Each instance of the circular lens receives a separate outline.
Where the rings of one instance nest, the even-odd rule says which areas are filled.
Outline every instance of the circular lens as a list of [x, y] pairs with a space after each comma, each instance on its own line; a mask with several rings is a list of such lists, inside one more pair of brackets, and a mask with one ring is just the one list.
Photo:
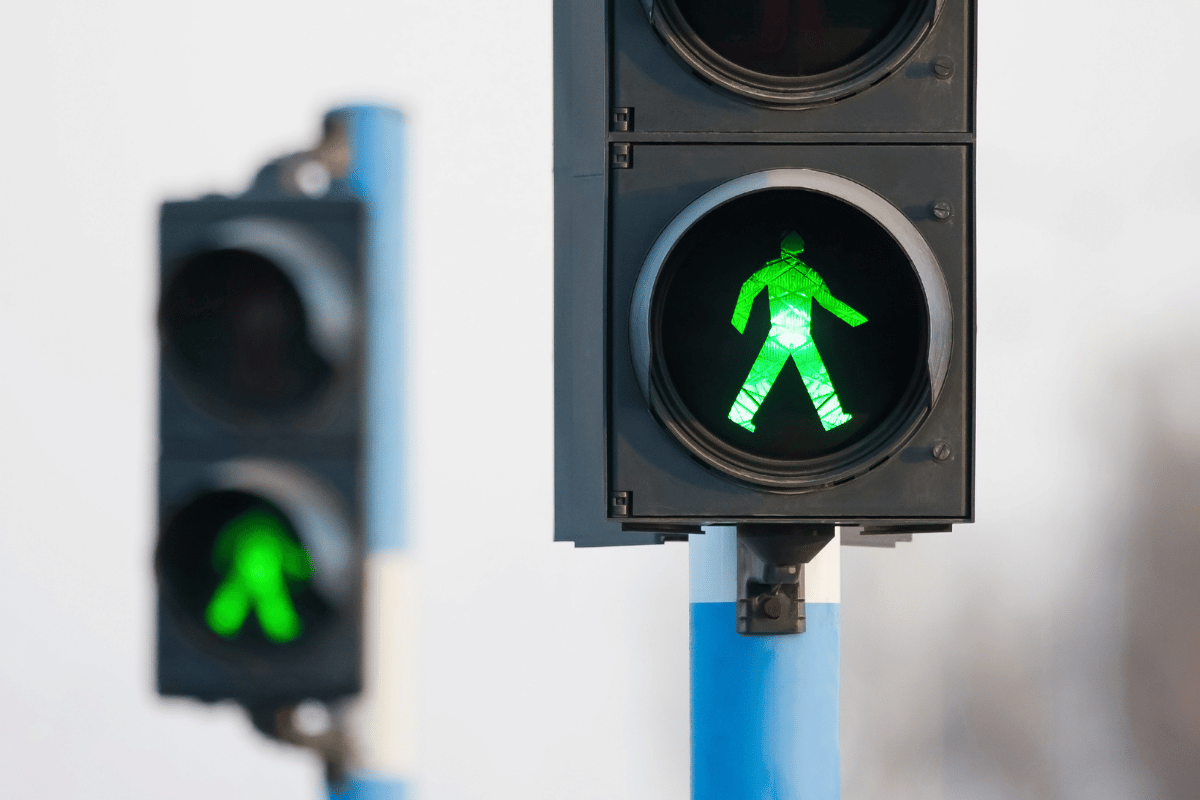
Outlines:
[[287, 274], [264, 256], [240, 249], [219, 249], [194, 255], [175, 273], [165, 288], [161, 312], [161, 323], [169, 364], [206, 398], [242, 414], [289, 412], [307, 404], [332, 379], [333, 367], [312, 346], [304, 304]]
[[826, 102], [855, 93], [890, 73], [912, 50], [932, 25], [935, 9], [933, 0], [748, 0], [734, 3], [727, 0], [658, 0], [652, 22], [680, 57], [710, 81], [748, 98], [771, 105], [803, 105]]
[[802, 189], [774, 189], [739, 197], [707, 215], [683, 235], [664, 265], [655, 309], [664, 376], [688, 415], [711, 434], [746, 454], [766, 459], [809, 460], [841, 451], [867, 439], [901, 406], [925, 364], [927, 320], [921, 286], [903, 250], [881, 226], [857, 208], [830, 196]]
[[203, 494], [179, 511], [165, 526], [159, 547], [158, 564], [165, 595], [198, 636], [228, 642], [241, 653], [248, 649], [269, 652], [310, 639], [334, 613], [331, 604], [315, 589], [313, 561], [289, 518], [275, 504], [255, 494], [231, 489]]

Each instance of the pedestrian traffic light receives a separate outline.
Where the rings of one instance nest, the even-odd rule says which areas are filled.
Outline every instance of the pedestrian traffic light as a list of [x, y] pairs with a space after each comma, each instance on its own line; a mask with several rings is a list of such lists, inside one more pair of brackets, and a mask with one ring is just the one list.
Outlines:
[[696, 531], [704, 524], [842, 524], [895, 533], [943, 529], [973, 517], [974, 303], [974, 0], [756, 0], [735, 4], [711, 0], [555, 0], [556, 538], [584, 545], [652, 543]]
[[340, 179], [347, 165], [344, 119], [333, 113], [320, 148], [267, 164], [246, 194], [166, 202], [161, 211], [160, 382], [157, 684], [160, 694], [241, 702], [271, 734], [274, 711], [306, 700], [329, 701], [359, 692], [362, 679], [363, 470], [364, 428], [364, 207]]

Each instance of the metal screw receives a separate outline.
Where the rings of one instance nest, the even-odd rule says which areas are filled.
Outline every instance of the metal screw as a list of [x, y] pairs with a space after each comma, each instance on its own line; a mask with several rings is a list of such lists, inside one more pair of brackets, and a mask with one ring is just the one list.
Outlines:
[[952, 454], [952, 450], [948, 443], [942, 442], [938, 442], [932, 449], [932, 456], [938, 461], [944, 461], [950, 458]]
[[762, 605], [762, 610], [765, 616], [772, 620], [779, 619], [782, 613], [782, 604], [778, 595], [772, 594], [764, 599]]
[[932, 68], [936, 77], [940, 79], [948, 79], [953, 75], [955, 67], [954, 61], [949, 56], [939, 56], [933, 61]]
[[953, 210], [949, 202], [941, 200], [934, 203], [932, 207], [932, 212], [935, 218], [939, 220], [944, 220], [948, 219], [952, 216]]

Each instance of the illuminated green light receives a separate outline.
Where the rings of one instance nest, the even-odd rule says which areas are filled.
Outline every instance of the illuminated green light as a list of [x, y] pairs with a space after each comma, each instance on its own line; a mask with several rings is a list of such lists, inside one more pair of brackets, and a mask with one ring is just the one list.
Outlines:
[[302, 626], [287, 587], [288, 582], [308, 580], [312, 574], [312, 567], [306, 550], [294, 541], [279, 518], [266, 510], [256, 509], [242, 514], [225, 525], [218, 535], [213, 549], [213, 563], [217, 570], [226, 574], [207, 607], [205, 617], [210, 629], [222, 637], [231, 637], [241, 629], [252, 608], [266, 637], [277, 642], [288, 642], [300, 635]]
[[853, 328], [866, 322], [866, 317], [832, 295], [819, 274], [796, 257], [804, 248], [804, 240], [794, 231], [782, 240], [780, 259], [769, 262], [743, 283], [731, 321], [739, 333], [744, 333], [754, 300], [764, 288], [768, 290], [772, 326], [744, 384], [730, 410], [728, 418], [749, 431], [754, 432], [753, 418], [789, 357], [795, 362], [824, 429], [829, 431], [851, 420], [852, 416], [843, 410], [825, 366], [817, 350], [811, 334], [811, 305], [813, 300]]

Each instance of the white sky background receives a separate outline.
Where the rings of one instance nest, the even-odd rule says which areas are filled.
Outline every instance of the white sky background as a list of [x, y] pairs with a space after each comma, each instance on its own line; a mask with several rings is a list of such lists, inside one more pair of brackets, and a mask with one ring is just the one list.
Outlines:
[[[0, 513], [0, 795], [48, 798], [317, 798], [321, 775], [313, 758], [260, 739], [236, 710], [158, 701], [152, 691], [155, 213], [161, 198], [240, 190], [263, 160], [313, 143], [326, 107], [363, 98], [399, 104], [408, 114], [415, 491], [413, 517], [424, 572], [452, 576], [455, 588], [424, 600], [422, 778], [425, 799], [680, 800], [688, 796], [686, 554], [682, 546], [593, 552], [552, 545], [551, 3], [214, 1], [201, 4], [43, 0], [7, 10], [0, 34]], [[1200, 28], [1200, 6], [1184, 1], [985, 3], [980, 15], [978, 191], [979, 313], [978, 524], [893, 551], [848, 551], [844, 560], [846, 798], [1152, 797], [1122, 732], [1120, 701], [1099, 701], [1116, 680], [1111, 652], [1096, 644], [1121, 623], [1120, 591], [1105, 592], [1133, 498], [1128, 483], [1143, 395], [1176, 427], [1197, 404], [1196, 374], [1200, 295], [1199, 129], [1190, 36]], [[1012, 711], [1013, 740], [1034, 742], [1017, 763], [1049, 763], [1041, 783], [1020, 783], [972, 725], [975, 697], [954, 687], [983, 675], [1009, 705], [1036, 709], [1037, 730]], [[1155, 389], [1138, 388], [1161, 362], [1173, 365]], [[1092, 652], [1087, 675], [1072, 658]]]

